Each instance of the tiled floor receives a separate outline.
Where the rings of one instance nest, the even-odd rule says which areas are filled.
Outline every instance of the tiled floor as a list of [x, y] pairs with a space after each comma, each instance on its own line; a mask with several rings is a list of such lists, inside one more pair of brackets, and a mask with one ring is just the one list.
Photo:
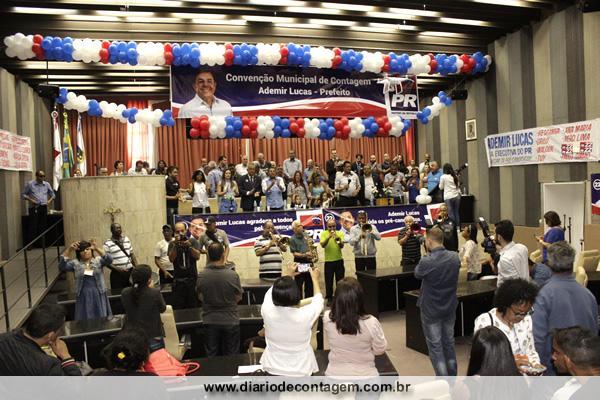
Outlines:
[[[17, 326], [27, 314], [28, 308], [27, 281], [25, 271], [25, 261], [22, 252], [18, 257], [4, 266], [5, 281], [7, 286], [7, 291], [8, 307], [12, 307], [9, 313], [10, 317], [9, 319], [11, 329]], [[27, 256], [29, 268], [29, 278], [31, 289], [31, 298], [32, 304], [36, 304], [45, 294], [47, 289], [45, 283], [43, 256], [42, 249], [34, 249], [27, 252]], [[48, 278], [48, 283], [51, 285], [58, 275], [57, 258], [57, 252], [56, 248], [51, 248], [46, 250], [46, 258]], [[0, 332], [6, 331], [6, 327], [5, 320], [3, 316], [5, 308], [4, 307], [3, 296], [0, 295]]]

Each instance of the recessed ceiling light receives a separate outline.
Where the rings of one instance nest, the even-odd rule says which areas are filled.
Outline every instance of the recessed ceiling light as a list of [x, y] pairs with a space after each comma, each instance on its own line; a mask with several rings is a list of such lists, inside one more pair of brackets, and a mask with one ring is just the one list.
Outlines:
[[332, 26], [351, 26], [356, 25], [354, 21], [341, 20], [319, 19], [309, 19], [308, 23], [313, 24], [320, 24]]
[[356, 4], [332, 3], [323, 2], [325, 3], [321, 3], [321, 6], [328, 9], [333, 9], [349, 11], [366, 12], [374, 10], [376, 8], [373, 6], [362, 5]]
[[306, 14], [306, 13], [311, 14], [338, 14], [342, 12], [338, 9], [330, 9], [326, 10], [322, 8], [310, 7], [287, 7], [286, 10], [288, 12]]

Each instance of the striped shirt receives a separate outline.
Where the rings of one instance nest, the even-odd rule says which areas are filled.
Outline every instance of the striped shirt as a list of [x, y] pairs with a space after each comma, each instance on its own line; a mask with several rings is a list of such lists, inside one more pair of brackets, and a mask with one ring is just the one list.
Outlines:
[[128, 237], [124, 236], [121, 239], [122, 247], [126, 250], [127, 255], [122, 251], [118, 245], [114, 242], [112, 238], [105, 241], [103, 246], [106, 253], [111, 255], [113, 260], [112, 265], [114, 268], [122, 270], [128, 270], [134, 267], [131, 261], [131, 257], [133, 253], [133, 249], [130, 241]]
[[[261, 279], [275, 279], [281, 276], [283, 258], [280, 249], [276, 246], [271, 246], [263, 255], [259, 257], [259, 275]], [[270, 238], [262, 235], [256, 239], [254, 246], [255, 253], [263, 248], [268, 246], [271, 240]]]
[[[404, 245], [402, 245], [402, 254], [401, 265], [414, 265], [418, 264], [421, 258], [421, 240], [423, 236], [416, 232], [413, 236], [409, 237]], [[403, 239], [408, 233], [410, 228], [408, 227], [402, 227], [398, 235], [398, 240]]]

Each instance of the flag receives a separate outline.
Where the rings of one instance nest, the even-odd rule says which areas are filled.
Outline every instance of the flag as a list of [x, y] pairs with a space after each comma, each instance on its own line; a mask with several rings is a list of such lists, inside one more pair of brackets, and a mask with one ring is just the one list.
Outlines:
[[62, 156], [60, 134], [60, 130], [58, 122], [58, 114], [55, 110], [53, 113], [52, 111], [53, 127], [53, 157], [54, 161], [53, 172], [53, 188], [55, 191], [58, 190], [61, 177], [62, 177]]
[[63, 171], [63, 178], [71, 178], [71, 168], [74, 164], [73, 153], [69, 130], [67, 113], [65, 112], [63, 113], [64, 121], [64, 128], [62, 153]]
[[81, 116], [82, 115], [78, 114], [77, 131], [77, 144], [76, 151], [77, 163], [77, 167], [81, 172], [82, 176], [87, 176], [87, 171], [85, 155], [85, 149], [83, 136], [81, 122]]

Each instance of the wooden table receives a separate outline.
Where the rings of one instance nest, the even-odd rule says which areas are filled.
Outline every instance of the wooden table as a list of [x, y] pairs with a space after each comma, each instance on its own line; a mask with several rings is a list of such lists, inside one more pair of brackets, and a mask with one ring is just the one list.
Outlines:
[[[238, 366], [258, 365], [260, 358], [260, 354], [251, 355], [247, 353], [243, 353], [230, 356], [225, 356], [206, 358], [194, 359], [189, 361], [194, 361], [200, 363], [200, 369], [192, 376], [234, 376], [238, 375]], [[375, 357], [375, 363], [380, 376], [397, 376], [398, 373], [386, 353]], [[315, 355], [319, 368], [319, 372], [314, 376], [323, 376], [328, 364], [328, 350], [315, 350]]]
[[357, 271], [356, 274], [358, 280], [361, 284], [365, 293], [365, 306], [367, 313], [371, 314], [377, 317], [380, 312], [404, 309], [404, 299], [402, 293], [419, 288], [421, 284], [414, 276], [414, 268], [408, 269], [401, 267], [394, 267], [392, 268], [383, 268], [370, 271]]
[[[475, 319], [482, 313], [489, 311], [492, 307], [494, 293], [496, 289], [496, 279], [492, 280], [483, 280], [463, 282], [459, 283], [457, 289], [458, 306], [456, 312], [456, 319], [454, 331], [454, 336], [466, 336], [473, 333], [474, 323]], [[417, 306], [417, 302], [419, 295], [419, 291], [404, 292], [406, 303], [406, 346], [427, 355], [428, 351], [421, 323], [420, 311]]]

